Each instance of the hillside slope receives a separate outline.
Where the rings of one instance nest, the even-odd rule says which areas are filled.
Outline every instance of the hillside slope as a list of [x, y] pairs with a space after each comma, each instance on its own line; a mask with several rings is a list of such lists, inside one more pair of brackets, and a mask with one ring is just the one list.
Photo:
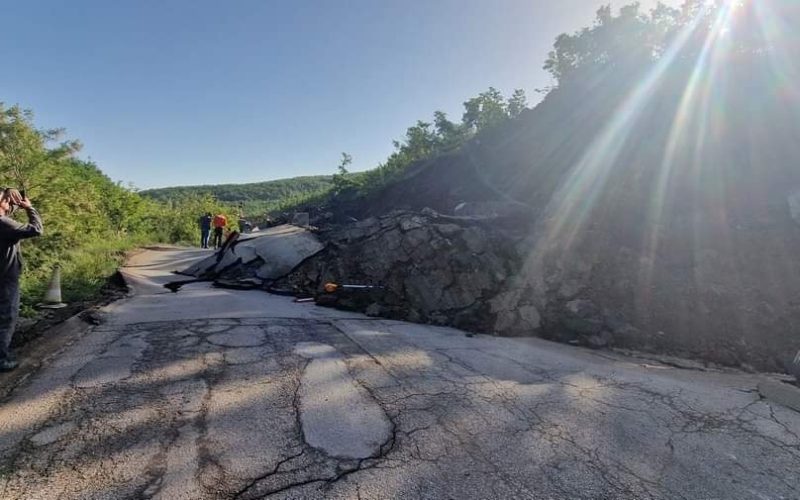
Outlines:
[[[413, 315], [415, 319], [470, 326], [455, 319], [501, 297], [505, 309], [536, 307], [526, 331], [498, 316], [473, 322], [475, 326], [495, 323], [494, 331], [501, 334], [533, 334], [573, 342], [588, 338], [626, 347], [694, 356], [717, 362], [781, 371], [799, 347], [795, 329], [800, 320], [800, 105], [797, 94], [776, 88], [771, 61], [763, 57], [735, 62], [714, 78], [714, 93], [697, 89], [695, 68], [689, 62], [655, 78], [652, 73], [609, 77], [552, 91], [541, 104], [514, 121], [475, 138], [458, 152], [416, 165], [400, 181], [367, 198], [338, 206], [337, 211], [360, 219], [387, 214], [396, 209], [418, 211], [426, 207], [448, 215], [459, 215], [458, 207], [492, 216], [527, 232], [523, 244], [516, 235], [508, 241], [520, 255], [509, 278], [453, 309]], [[361, 276], [380, 281], [363, 263], [338, 261], [306, 263], [313, 276]], [[422, 294], [436, 286], [427, 272], [424, 287], [414, 287], [414, 257], [405, 254], [397, 259], [407, 270], [406, 282], [392, 274], [399, 295]], [[379, 255], [388, 262], [392, 253], [349, 250], [348, 255]], [[340, 235], [331, 239], [385, 245], [380, 238], [357, 240]], [[442, 278], [442, 290], [460, 290], [449, 276]], [[482, 255], [475, 255], [474, 273], [480, 272]], [[480, 314], [493, 314], [485, 306]]]
[[254, 183], [209, 185], [179, 186], [146, 190], [140, 191], [141, 195], [160, 201], [177, 200], [187, 196], [210, 194], [220, 201], [226, 203], [240, 205], [248, 214], [259, 214], [272, 209], [280, 203], [292, 198], [326, 190], [332, 186], [332, 176], [323, 175], [321, 176], [306, 176]]

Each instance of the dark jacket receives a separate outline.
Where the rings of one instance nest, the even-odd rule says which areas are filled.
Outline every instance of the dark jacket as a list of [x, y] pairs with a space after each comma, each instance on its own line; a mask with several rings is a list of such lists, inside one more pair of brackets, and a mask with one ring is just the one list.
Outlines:
[[0, 216], [0, 280], [11, 279], [15, 279], [19, 277], [22, 269], [22, 258], [19, 246], [19, 241], [23, 239], [41, 235], [43, 231], [43, 225], [41, 217], [34, 208], [26, 209], [29, 221], [27, 224], [22, 224], [7, 216]]
[[209, 230], [210, 232], [211, 227], [212, 217], [209, 215], [204, 215], [199, 218], [199, 225], [201, 230]]

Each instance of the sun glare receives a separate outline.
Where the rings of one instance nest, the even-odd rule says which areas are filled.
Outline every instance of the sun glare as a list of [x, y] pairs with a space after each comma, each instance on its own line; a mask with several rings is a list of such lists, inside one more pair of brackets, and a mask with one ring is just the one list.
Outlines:
[[[647, 229], [644, 235], [640, 289], [647, 289], [661, 242], [659, 238], [667, 208], [677, 203], [674, 193], [676, 175], [689, 180], [706, 195], [695, 200], [698, 206], [721, 221], [726, 220], [721, 179], [715, 184], [714, 175], [724, 176], [717, 165], [708, 165], [704, 158], [709, 144], [724, 134], [731, 115], [724, 102], [724, 90], [734, 76], [736, 62], [741, 55], [740, 40], [752, 40], [759, 30], [768, 33], [769, 48], [752, 46], [747, 50], [768, 51], [766, 57], [773, 68], [775, 84], [790, 88], [782, 93], [797, 97], [797, 64], [789, 54], [787, 25], [768, 4], [779, 1], [709, 0], [699, 14], [678, 32], [657, 63], [639, 80], [585, 149], [582, 157], [574, 164], [548, 206], [548, 224], [531, 257], [531, 262], [557, 248], [564, 256], [590, 222], [591, 214], [609, 188], [608, 184], [615, 169], [625, 168], [621, 157], [632, 137], [647, 121], [644, 114], [651, 106], [663, 85], [674, 85], [676, 75], [687, 74], [686, 79], [672, 114], [672, 123], [665, 143], [659, 168], [649, 187], [651, 194], [647, 215]], [[692, 64], [688, 74], [684, 69], [688, 63]]]

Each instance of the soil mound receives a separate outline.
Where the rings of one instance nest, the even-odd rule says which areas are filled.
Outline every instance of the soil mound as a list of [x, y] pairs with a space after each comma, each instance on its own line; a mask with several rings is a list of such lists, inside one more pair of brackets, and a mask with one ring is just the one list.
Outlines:
[[795, 328], [800, 321], [800, 131], [799, 102], [769, 89], [768, 68], [731, 68], [713, 108], [678, 116], [691, 76], [688, 72], [667, 77], [636, 102], [641, 88], [616, 82], [552, 92], [540, 105], [513, 121], [479, 136], [457, 152], [411, 167], [402, 180], [365, 199], [341, 204], [330, 212], [363, 220], [323, 235], [329, 242], [325, 250], [302, 265], [291, 278], [309, 290], [328, 280], [367, 280], [386, 286], [385, 299], [362, 305], [373, 313], [507, 334], [529, 334], [593, 345], [614, 345], [766, 370], [785, 371], [800, 346]]

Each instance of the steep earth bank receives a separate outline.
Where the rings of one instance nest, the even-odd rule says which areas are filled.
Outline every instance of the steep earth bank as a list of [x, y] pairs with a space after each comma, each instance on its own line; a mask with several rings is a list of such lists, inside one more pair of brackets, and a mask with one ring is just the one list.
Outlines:
[[[371, 313], [509, 334], [541, 335], [561, 340], [683, 354], [721, 363], [784, 371], [800, 346], [795, 329], [800, 320], [800, 129], [797, 96], [776, 91], [768, 82], [766, 68], [732, 68], [718, 84], [726, 91], [696, 102], [697, 112], [685, 110], [689, 73], [644, 89], [611, 82], [589, 88], [553, 91], [544, 102], [515, 121], [481, 135], [459, 151], [413, 167], [399, 182], [364, 200], [338, 205], [317, 222], [350, 216], [362, 221], [326, 232], [327, 249], [305, 263], [289, 278], [309, 290], [327, 281], [369, 280], [387, 287], [381, 298], [357, 301]], [[387, 215], [398, 207], [412, 212]]]

